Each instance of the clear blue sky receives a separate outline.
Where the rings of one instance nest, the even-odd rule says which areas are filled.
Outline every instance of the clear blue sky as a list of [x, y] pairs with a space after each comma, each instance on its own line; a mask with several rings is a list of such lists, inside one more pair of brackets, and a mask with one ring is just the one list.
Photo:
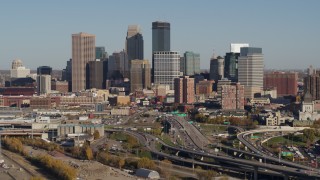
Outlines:
[[71, 34], [81, 32], [96, 34], [96, 46], [105, 46], [108, 53], [124, 49], [127, 26], [131, 24], [138, 24], [142, 27], [145, 46], [145, 58], [151, 60], [151, 52], [152, 38], [151, 25], [153, 21], [162, 20], [171, 22], [171, 49], [182, 53], [188, 50], [199, 52], [201, 57], [201, 69], [209, 68], [209, 60], [214, 48], [217, 55], [223, 55], [229, 51], [229, 44], [233, 42], [248, 43], [252, 46], [262, 47], [265, 58], [265, 67], [279, 69], [306, 68], [310, 65], [320, 68], [319, 46], [320, 38], [320, 0], [268, 0], [264, 1], [250, 0], [241, 1], [233, 0], [203, 0], [199, 1], [165, 0], [158, 1], [154, 0], [116, 0], [112, 1], [96, 0], [58, 0], [54, 1], [32, 0], [24, 1], [2, 1], [0, 7], [0, 69], [9, 69], [14, 58], [21, 58], [26, 67], [33, 69], [41, 65], [48, 65], [56, 69], [63, 69], [71, 55]]

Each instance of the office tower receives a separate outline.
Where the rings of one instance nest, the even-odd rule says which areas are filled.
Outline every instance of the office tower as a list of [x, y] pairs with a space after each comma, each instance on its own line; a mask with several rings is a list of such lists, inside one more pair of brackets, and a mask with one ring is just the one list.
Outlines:
[[244, 47], [249, 47], [249, 44], [245, 43], [231, 43], [230, 46], [230, 52], [233, 53], [240, 53], [241, 48]]
[[131, 60], [138, 59], [143, 60], [144, 58], [144, 46], [143, 37], [140, 28], [140, 26], [136, 25], [129, 25], [128, 28], [126, 40], [126, 49], [125, 49], [128, 56], [129, 65], [130, 67], [130, 62]]
[[44, 74], [42, 75], [38, 75], [37, 78], [37, 91], [38, 95], [49, 94], [51, 91], [51, 75]]
[[170, 23], [166, 22], [158, 21], [154, 22], [152, 22], [152, 52], [159, 51], [170, 51]]
[[217, 82], [223, 78], [224, 78], [224, 58], [220, 57], [222, 56], [215, 57], [214, 54], [210, 61], [210, 80], [215, 80], [213, 81]]
[[81, 33], [76, 34], [72, 34], [72, 91], [75, 92], [83, 90], [85, 90], [86, 86], [86, 64], [90, 61], [96, 60], [95, 59], [96, 55], [95, 54], [95, 35], [93, 35], [81, 32]]
[[233, 83], [229, 84], [226, 84], [221, 86], [221, 94], [219, 95], [221, 98], [221, 109], [229, 110], [240, 109], [244, 109], [244, 86], [239, 83]]
[[277, 96], [286, 96], [290, 95], [295, 96], [297, 95], [297, 91], [298, 85], [297, 86], [298, 78], [298, 74], [295, 72], [269, 72], [264, 74], [264, 82], [263, 80], [264, 85], [264, 89], [267, 89], [276, 88], [277, 92]]
[[67, 81], [62, 81], [52, 80], [51, 83], [51, 89], [52, 91], [56, 91], [61, 93], [65, 93], [69, 92], [69, 86]]
[[97, 59], [94, 61], [90, 61], [87, 63], [86, 70], [86, 76], [87, 74], [86, 81], [86, 89], [90, 89], [94, 88], [99, 89], [103, 89], [103, 83], [104, 79], [103, 74], [103, 61], [99, 60], [101, 59]]
[[136, 90], [149, 89], [151, 88], [151, 73], [150, 64], [148, 60], [140, 60], [136, 59], [138, 60], [131, 60], [130, 79], [130, 86], [131, 92], [135, 92]]
[[185, 75], [185, 57], [180, 57], [180, 72], [184, 73], [182, 74]]
[[130, 75], [129, 70], [129, 64], [128, 57], [125, 51], [121, 51], [119, 52], [115, 52], [111, 55], [109, 56], [108, 63], [108, 78], [114, 79], [118, 79], [129, 78]]
[[26, 69], [23, 65], [22, 61], [19, 59], [14, 59], [12, 63], [12, 67], [10, 71], [10, 77], [13, 78], [23, 78], [27, 77], [30, 73], [30, 69]]
[[185, 76], [183, 77], [175, 78], [174, 81], [174, 89], [175, 99], [175, 103], [184, 103], [189, 104], [194, 103], [194, 94], [195, 96], [194, 87], [194, 78], [189, 78], [189, 76]]
[[154, 84], [159, 85], [161, 84], [166, 85], [170, 85], [170, 89], [173, 90], [174, 86], [174, 78], [176, 78], [180, 76], [180, 57], [179, 52], [173, 51], [161, 51], [157, 52], [154, 52], [153, 57], [154, 67], [153, 65], [154, 77]]
[[37, 83], [38, 95], [45, 94], [47, 94], [51, 92], [51, 82], [52, 68], [48, 66], [41, 66], [37, 68]]
[[37, 68], [37, 75], [52, 75], [52, 68], [48, 66], [41, 66]]
[[240, 53], [236, 53], [230, 52], [231, 53], [226, 53], [225, 57], [224, 70], [224, 77], [229, 79], [233, 82], [237, 82], [238, 81], [237, 77], [238, 73], [237, 65], [238, 61], [238, 57], [240, 56]]
[[108, 58], [108, 54], [105, 50], [105, 47], [99, 46], [101, 47], [95, 47], [95, 59], [97, 59], [104, 60]]
[[248, 47], [242, 47], [241, 50], [240, 55], [238, 59], [238, 82], [245, 87], [245, 99], [249, 99], [253, 98], [255, 93], [260, 93], [263, 87], [263, 79], [264, 63], [262, 51], [262, 48]]
[[188, 51], [184, 53], [184, 59], [183, 57], [184, 63], [183, 61], [184, 68], [183, 66], [183, 71], [182, 71], [184, 75], [189, 76], [200, 73], [200, 55], [199, 53], [195, 53], [191, 51]]
[[312, 98], [312, 100], [320, 100], [320, 71], [318, 71], [311, 73], [312, 74], [304, 78], [304, 92], [305, 94], [309, 92]]
[[72, 59], [69, 59], [69, 61], [67, 61], [67, 65], [65, 69], [62, 70], [62, 81], [67, 81], [68, 83], [68, 92], [71, 92], [72, 90]]

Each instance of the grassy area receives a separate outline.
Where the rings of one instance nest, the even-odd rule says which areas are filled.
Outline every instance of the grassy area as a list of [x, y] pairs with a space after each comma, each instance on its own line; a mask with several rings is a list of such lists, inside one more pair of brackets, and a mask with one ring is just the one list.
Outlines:
[[168, 145], [172, 146], [176, 146], [171, 140], [169, 136], [170, 135], [165, 134], [161, 136], [160, 139], [165, 143]]
[[227, 126], [223, 126], [214, 124], [200, 124], [200, 127], [203, 133], [207, 135], [211, 135], [213, 133], [223, 133], [227, 131]]
[[304, 143], [303, 140], [302, 135], [297, 135], [292, 138], [294, 139], [292, 139], [287, 136], [281, 136], [272, 138], [266, 142], [264, 144], [268, 146], [269, 148], [276, 147], [278, 145], [287, 145], [300, 146], [305, 147], [306, 145], [305, 141]]
[[110, 140], [111, 139], [118, 141], [126, 141], [127, 139], [127, 137], [125, 133], [119, 132], [114, 132], [116, 133], [112, 133], [110, 136]]

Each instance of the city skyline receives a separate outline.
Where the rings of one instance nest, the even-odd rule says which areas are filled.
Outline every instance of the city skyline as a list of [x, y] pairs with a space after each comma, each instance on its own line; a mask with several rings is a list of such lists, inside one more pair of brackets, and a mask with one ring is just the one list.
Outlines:
[[[320, 65], [312, 55], [317, 49], [317, 44], [320, 39], [317, 33], [320, 29], [320, 26], [316, 19], [319, 15], [318, 9], [320, 2], [311, 0], [306, 3], [298, 1], [238, 2], [227, 2], [205, 1], [201, 3], [195, 2], [189, 2], [185, 4], [170, 1], [171, 6], [167, 6], [167, 1], [161, 3], [144, 1], [139, 3], [131, 2], [102, 2], [98, 4], [81, 1], [75, 5], [73, 1], [57, 3], [45, 3], [41, 1], [29, 1], [27, 2], [4, 2], [0, 8], [2, 27], [2, 33], [7, 35], [0, 38], [0, 70], [9, 70], [13, 59], [22, 59], [26, 68], [35, 69], [40, 65], [47, 65], [55, 69], [63, 69], [66, 63], [71, 57], [71, 42], [70, 35], [75, 33], [84, 32], [96, 35], [96, 46], [104, 46], [108, 54], [125, 49], [125, 39], [128, 25], [135, 24], [141, 26], [145, 47], [145, 59], [152, 60], [152, 22], [159, 21], [169, 22], [171, 26], [171, 50], [179, 51], [181, 56], [185, 51], [192, 51], [200, 53], [201, 61], [200, 69], [208, 69], [213, 49], [217, 55], [224, 56], [229, 50], [230, 43], [249, 43], [251, 47], [260, 47], [264, 49], [265, 69], [306, 69], [310, 64], [319, 69]], [[123, 12], [113, 15], [120, 7]], [[88, 8], [90, 13], [81, 13]], [[186, 13], [193, 9], [195, 13]], [[180, 6], [184, 8], [176, 8]], [[158, 11], [165, 8], [163, 11]]]

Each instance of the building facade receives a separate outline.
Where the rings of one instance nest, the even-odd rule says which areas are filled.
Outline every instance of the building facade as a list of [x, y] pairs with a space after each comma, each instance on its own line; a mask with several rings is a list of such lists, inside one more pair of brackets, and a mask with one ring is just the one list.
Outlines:
[[136, 25], [129, 25], [128, 28], [126, 40], [126, 49], [125, 49], [128, 56], [129, 66], [131, 60], [138, 59], [143, 60], [144, 58], [144, 43], [142, 34], [140, 28], [140, 26]]
[[190, 104], [194, 103], [195, 100], [194, 95], [195, 95], [194, 88], [194, 78], [189, 78], [189, 76], [183, 76], [185, 77], [175, 78], [174, 81], [174, 87], [175, 103], [179, 103], [179, 104], [183, 103]]
[[217, 82], [222, 79], [224, 78], [224, 58], [223, 58], [220, 56], [219, 56], [216, 58], [213, 56], [210, 61], [210, 80], [215, 80], [213, 81]]
[[237, 82], [238, 80], [238, 76], [237, 78], [238, 72], [237, 66], [238, 60], [239, 55], [240, 57], [240, 53], [236, 53], [230, 52], [231, 53], [226, 53], [225, 57], [224, 70], [224, 77], [229, 79], [233, 82]]
[[151, 71], [150, 64], [148, 60], [133, 60], [131, 61], [130, 78], [130, 84], [131, 92], [135, 92], [136, 90], [149, 89], [151, 88]]
[[97, 59], [104, 60], [108, 58], [108, 54], [105, 50], [105, 47], [99, 46], [101, 47], [95, 47], [95, 52], [96, 56], [95, 54], [95, 59]]
[[83, 90], [85, 90], [86, 86], [86, 66], [89, 61], [91, 61], [95, 60], [96, 55], [95, 50], [95, 35], [84, 33], [80, 33], [76, 34], [72, 34], [72, 90], [73, 92], [77, 92]]
[[180, 57], [179, 52], [173, 51], [157, 51], [159, 52], [154, 52], [153, 57], [154, 67], [153, 65], [154, 77], [154, 84], [158, 85], [162, 84], [163, 85], [170, 85], [170, 89], [172, 89], [173, 91], [174, 85], [174, 78], [178, 78], [181, 75], [180, 70]]
[[99, 89], [103, 89], [104, 78], [103, 74], [104, 75], [103, 61], [99, 60], [101, 59], [97, 59], [94, 61], [90, 61], [87, 63], [86, 72], [87, 77], [86, 78], [86, 89], [90, 89], [94, 88]]
[[22, 61], [19, 59], [14, 59], [12, 63], [12, 67], [10, 71], [10, 77], [13, 78], [23, 78], [27, 77], [30, 73], [30, 69], [25, 68], [23, 65]]
[[239, 83], [231, 83], [233, 84], [226, 85], [222, 85], [221, 88], [221, 108], [225, 110], [244, 109], [244, 86]]
[[245, 87], [245, 99], [249, 99], [253, 98], [255, 93], [260, 93], [263, 87], [263, 81], [264, 63], [262, 51], [262, 48], [248, 47], [242, 47], [241, 50], [240, 55], [238, 59], [238, 82]]
[[183, 70], [181, 67], [183, 73], [185, 76], [189, 76], [197, 74], [200, 74], [200, 55], [199, 53], [195, 53], [191, 51], [188, 51], [184, 53], [183, 64]]
[[297, 95], [297, 91], [298, 85], [297, 86], [298, 78], [298, 74], [295, 72], [272, 72], [268, 73], [265, 73], [264, 76], [264, 89], [276, 88], [277, 92], [277, 97], [285, 96], [292, 95], [290, 96], [295, 96]]
[[51, 93], [51, 75], [38, 75], [37, 78], [37, 91], [38, 95], [47, 94]]
[[308, 76], [304, 78], [304, 89], [305, 93], [309, 92], [310, 93], [313, 100], [320, 100], [320, 71], [314, 71], [312, 70]]
[[214, 81], [205, 79], [206, 80], [199, 81], [196, 85], [196, 94], [199, 95], [204, 94], [202, 95], [208, 96], [212, 93], [213, 89], [213, 87]]
[[170, 51], [170, 23], [166, 22], [156, 21], [157, 22], [152, 22], [152, 52], [159, 51]]

